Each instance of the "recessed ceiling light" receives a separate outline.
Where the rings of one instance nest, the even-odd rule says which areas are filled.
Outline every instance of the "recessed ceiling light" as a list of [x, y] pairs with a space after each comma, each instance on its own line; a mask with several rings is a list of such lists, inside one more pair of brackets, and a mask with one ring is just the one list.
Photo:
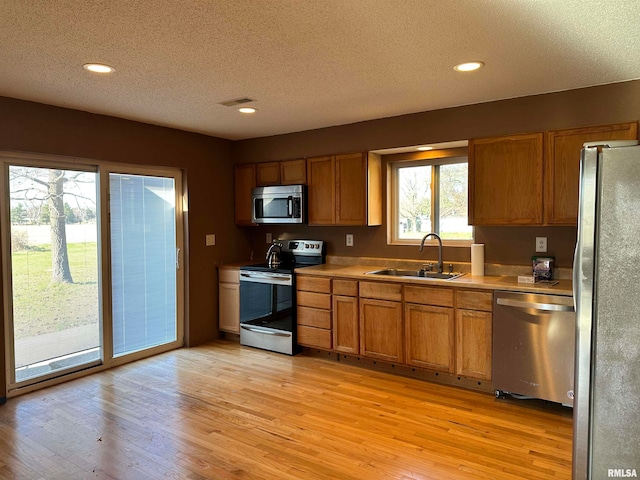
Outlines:
[[237, 110], [241, 113], [248, 114], [256, 113], [257, 111], [257, 109], [252, 107], [242, 107]]
[[484, 66], [484, 63], [479, 61], [475, 61], [471, 62], [468, 62], [459, 64], [455, 66], [454, 65], [454, 70], [461, 72], [467, 72], [476, 70]]
[[421, 151], [426, 151], [431, 150], [434, 148], [430, 146], [420, 146], [422, 147], [417, 147], [416, 150]]
[[109, 65], [97, 63], [88, 63], [83, 65], [83, 68], [91, 72], [96, 73], [111, 73], [115, 71], [115, 69]]

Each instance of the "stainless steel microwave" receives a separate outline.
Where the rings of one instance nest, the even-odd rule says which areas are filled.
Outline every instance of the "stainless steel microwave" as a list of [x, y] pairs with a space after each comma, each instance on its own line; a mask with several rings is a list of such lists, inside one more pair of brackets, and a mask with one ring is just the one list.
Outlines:
[[306, 223], [306, 185], [285, 185], [283, 186], [273, 186], [259, 187], [252, 189], [252, 222], [260, 224]]

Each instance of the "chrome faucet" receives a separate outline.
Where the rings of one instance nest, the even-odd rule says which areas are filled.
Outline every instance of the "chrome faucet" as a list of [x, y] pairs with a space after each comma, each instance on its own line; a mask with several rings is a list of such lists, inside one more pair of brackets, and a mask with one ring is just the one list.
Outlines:
[[437, 269], [438, 273], [443, 273], [443, 269], [442, 246], [442, 241], [439, 235], [433, 232], [427, 234], [422, 238], [419, 251], [422, 252], [424, 248], [425, 241], [428, 237], [433, 236], [438, 242], [438, 260]]

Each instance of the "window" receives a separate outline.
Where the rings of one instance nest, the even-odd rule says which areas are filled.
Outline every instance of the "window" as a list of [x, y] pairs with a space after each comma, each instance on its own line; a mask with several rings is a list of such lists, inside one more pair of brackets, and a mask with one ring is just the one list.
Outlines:
[[390, 244], [417, 244], [428, 233], [436, 231], [448, 245], [469, 246], [473, 237], [473, 229], [468, 224], [468, 169], [467, 156], [390, 162], [391, 179], [389, 216], [390, 236]]

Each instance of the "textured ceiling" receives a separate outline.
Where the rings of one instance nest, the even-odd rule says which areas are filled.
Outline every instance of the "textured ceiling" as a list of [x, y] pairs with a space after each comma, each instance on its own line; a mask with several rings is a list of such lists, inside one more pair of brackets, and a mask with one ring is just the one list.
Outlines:
[[[126, 118], [231, 139], [242, 139], [292, 132], [429, 110], [640, 78], [640, 2], [636, 0], [111, 0], [0, 0], [0, 95]], [[249, 117], [219, 103], [241, 97], [251, 97], [258, 113]], [[97, 76], [82, 69], [85, 62], [104, 62], [117, 68], [113, 75]], [[469, 75], [454, 72], [453, 65], [468, 60], [484, 60], [486, 67]]]

